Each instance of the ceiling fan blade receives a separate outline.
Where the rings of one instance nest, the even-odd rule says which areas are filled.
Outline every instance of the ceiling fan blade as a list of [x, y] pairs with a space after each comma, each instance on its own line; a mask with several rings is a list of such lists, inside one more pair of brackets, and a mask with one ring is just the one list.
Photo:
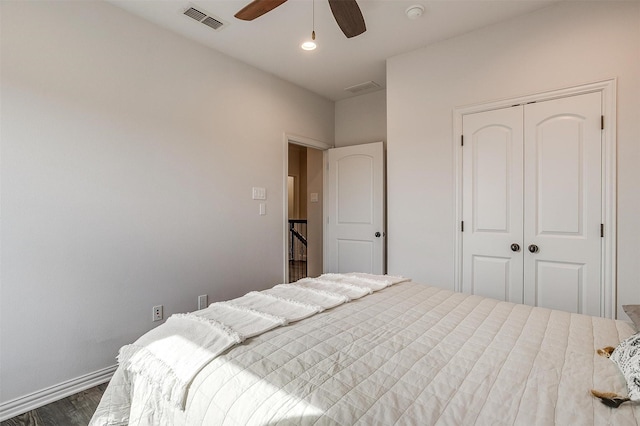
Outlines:
[[253, 20], [274, 9], [282, 4], [288, 0], [254, 0], [234, 15], [238, 19], [249, 21]]
[[358, 36], [366, 31], [366, 27], [364, 19], [356, 0], [329, 0], [331, 10], [337, 23], [347, 38]]

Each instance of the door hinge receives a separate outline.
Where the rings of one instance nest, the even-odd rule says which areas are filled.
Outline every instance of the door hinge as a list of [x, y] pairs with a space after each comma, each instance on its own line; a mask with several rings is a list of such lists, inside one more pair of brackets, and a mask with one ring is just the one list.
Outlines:
[[461, 135], [461, 146], [464, 146], [464, 135]]
[[605, 129], [604, 128], [604, 117], [605, 116], [601, 115], [601, 130]]
[[464, 221], [461, 221], [461, 232], [464, 232]]
[[601, 223], [600, 230], [601, 238], [605, 237], [604, 236], [604, 224]]

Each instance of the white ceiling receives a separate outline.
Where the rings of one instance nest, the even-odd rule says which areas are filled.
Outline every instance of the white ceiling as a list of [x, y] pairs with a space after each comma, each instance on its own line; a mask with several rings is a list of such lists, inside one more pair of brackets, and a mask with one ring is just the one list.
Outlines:
[[[385, 88], [386, 78], [386, 59], [452, 37], [547, 6], [559, 0], [358, 0], [368, 30], [362, 35], [349, 39], [345, 37], [333, 19], [327, 0], [315, 0], [315, 26], [317, 50], [308, 52], [300, 48], [301, 43], [311, 37], [314, 2], [310, 0], [290, 0], [254, 21], [248, 22], [235, 19], [234, 14], [252, 0], [107, 0], [111, 3], [145, 19], [305, 88], [334, 101], [354, 96], [344, 88], [373, 80]], [[190, 5], [227, 23], [225, 27], [216, 31], [182, 14]], [[416, 4], [424, 5], [425, 11], [421, 18], [410, 20], [405, 13], [406, 8]]]

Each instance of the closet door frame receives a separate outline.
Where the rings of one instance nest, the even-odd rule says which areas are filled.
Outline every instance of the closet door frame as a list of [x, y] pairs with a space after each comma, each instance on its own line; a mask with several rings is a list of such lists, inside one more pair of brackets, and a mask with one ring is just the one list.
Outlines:
[[601, 258], [602, 263], [601, 274], [601, 291], [600, 316], [608, 318], [616, 318], [616, 203], [617, 199], [616, 188], [617, 165], [616, 158], [616, 92], [617, 82], [615, 78], [587, 84], [555, 90], [454, 108], [453, 113], [453, 137], [452, 144], [454, 152], [454, 192], [455, 196], [454, 249], [454, 290], [458, 291], [462, 290], [462, 210], [462, 176], [463, 172], [462, 161], [462, 124], [464, 115], [504, 108], [512, 106], [596, 92], [601, 93], [603, 118], [602, 143], [602, 219], [604, 228]]

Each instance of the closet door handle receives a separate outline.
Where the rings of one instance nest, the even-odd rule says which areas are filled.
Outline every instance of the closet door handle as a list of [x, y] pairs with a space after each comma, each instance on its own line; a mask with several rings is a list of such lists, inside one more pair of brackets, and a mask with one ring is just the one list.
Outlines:
[[532, 244], [528, 246], [528, 250], [532, 253], [536, 253], [539, 252], [539, 247], [536, 245], [534, 244]]
[[518, 252], [520, 251], [520, 247], [519, 244], [515, 243], [512, 243], [510, 247], [513, 252]]

